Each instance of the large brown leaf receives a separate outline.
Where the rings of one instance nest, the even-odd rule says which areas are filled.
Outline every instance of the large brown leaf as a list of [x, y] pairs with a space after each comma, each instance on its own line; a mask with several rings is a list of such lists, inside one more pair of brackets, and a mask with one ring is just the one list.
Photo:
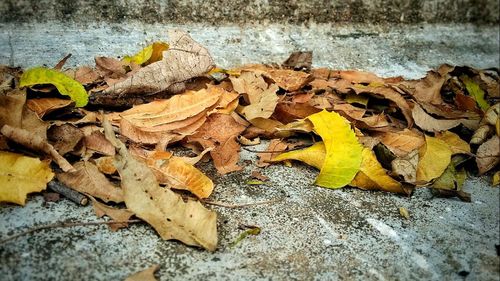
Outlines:
[[415, 103], [412, 111], [412, 115], [414, 119], [416, 125], [425, 131], [434, 132], [446, 131], [459, 125], [463, 122], [468, 121], [464, 119], [437, 119], [425, 112], [419, 104]]
[[207, 49], [195, 41], [185, 32], [172, 30], [168, 32], [170, 43], [170, 48], [163, 53], [163, 60], [152, 63], [140, 69], [135, 73], [126, 79], [111, 86], [105, 90], [105, 94], [112, 94], [116, 96], [126, 94], [150, 94], [165, 91], [177, 91], [185, 81], [203, 74], [207, 72], [214, 67], [213, 61]]
[[495, 135], [485, 142], [478, 148], [476, 158], [476, 162], [479, 169], [479, 174], [483, 174], [490, 170], [497, 165], [500, 161], [500, 140], [499, 136]]
[[402, 131], [398, 131], [378, 132], [374, 134], [392, 153], [399, 157], [404, 157], [409, 153], [419, 148], [426, 143], [423, 134], [419, 133], [414, 130], [405, 129]]
[[103, 125], [105, 129], [106, 138], [112, 143], [118, 151], [115, 157], [116, 163], [121, 179], [121, 185], [124, 192], [124, 197], [125, 203], [128, 209], [135, 213], [135, 215], [149, 223], [160, 235], [165, 240], [175, 239], [189, 245], [202, 247], [210, 251], [214, 251], [217, 246], [217, 236], [216, 213], [205, 208], [197, 201], [189, 200], [186, 202], [178, 195], [169, 189], [160, 187], [153, 172], [144, 164], [132, 157], [123, 143], [116, 138], [109, 122], [105, 121]]
[[58, 173], [57, 178], [66, 185], [79, 192], [88, 194], [98, 198], [106, 202], [112, 201], [115, 202], [123, 202], [124, 198], [122, 189], [113, 185], [98, 169], [94, 164], [86, 161], [82, 161], [75, 164], [74, 167], [77, 171], [73, 172]]

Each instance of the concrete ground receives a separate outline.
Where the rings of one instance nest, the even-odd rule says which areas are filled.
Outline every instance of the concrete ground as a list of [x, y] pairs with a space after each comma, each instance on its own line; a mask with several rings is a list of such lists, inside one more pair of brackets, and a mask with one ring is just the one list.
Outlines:
[[[239, 204], [281, 199], [275, 203], [236, 209], [208, 206], [218, 212], [219, 249], [213, 254], [170, 241], [163, 241], [147, 224], [135, 224], [126, 229], [111, 233], [104, 225], [45, 230], [22, 237], [0, 246], [0, 280], [118, 280], [156, 263], [160, 264], [160, 280], [400, 280], [500, 280], [500, 260], [494, 245], [500, 244], [499, 205], [499, 189], [490, 186], [486, 178], [474, 178], [466, 181], [465, 190], [472, 193], [472, 204], [452, 199], [433, 198], [428, 189], [418, 189], [411, 198], [380, 192], [369, 192], [355, 189], [327, 190], [311, 185], [317, 173], [314, 169], [298, 164], [291, 168], [278, 165], [270, 166], [262, 172], [271, 178], [267, 185], [257, 186], [245, 184], [255, 164], [245, 165], [245, 171], [220, 177], [209, 163], [201, 166], [217, 184], [211, 200]], [[340, 25], [312, 24], [307, 27], [277, 24], [241, 27], [232, 25], [209, 27], [200, 24], [172, 25], [131, 23], [127, 24], [64, 24], [52, 22], [35, 24], [0, 23], [0, 63], [29, 67], [42, 64], [53, 65], [67, 53], [73, 53], [69, 65], [91, 64], [93, 55], [130, 54], [154, 40], [164, 39], [164, 30], [174, 27], [189, 30], [194, 38], [207, 46], [220, 66], [228, 67], [251, 62], [282, 62], [292, 50], [313, 50], [315, 66], [373, 71], [384, 76], [399, 75], [414, 79], [423, 76], [425, 71], [442, 63], [480, 67], [499, 67], [499, 28], [491, 26], [413, 24], [392, 26]], [[78, 207], [68, 200], [45, 204], [40, 196], [31, 196], [26, 207], [0, 205], [0, 238], [33, 226], [62, 221], [97, 221], [91, 207]], [[261, 234], [247, 238], [234, 247], [229, 246], [242, 232], [240, 225], [256, 225], [262, 229]], [[399, 216], [398, 207], [406, 207], [412, 216], [409, 222]], [[242, 160], [256, 161], [255, 153], [242, 151]], [[255, 150], [263, 150], [265, 145], [258, 145]]]

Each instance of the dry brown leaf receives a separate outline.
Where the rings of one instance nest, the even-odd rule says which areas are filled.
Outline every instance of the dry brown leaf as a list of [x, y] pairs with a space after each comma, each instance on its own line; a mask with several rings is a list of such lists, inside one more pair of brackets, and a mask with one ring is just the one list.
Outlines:
[[[114, 221], [120, 222], [129, 220], [134, 213], [126, 209], [122, 209], [114, 208], [105, 204], [101, 203], [96, 200], [91, 196], [90, 197], [92, 201], [93, 208], [98, 218], [102, 218], [105, 215], [109, 217]], [[109, 228], [113, 231], [117, 231], [118, 229], [128, 227], [128, 223], [120, 223], [108, 224]]]
[[23, 129], [12, 127], [8, 125], [4, 125], [1, 129], [0, 132], [6, 137], [17, 143], [34, 150], [43, 152], [51, 156], [51, 157], [60, 167], [64, 171], [75, 171], [72, 165], [54, 149], [54, 147], [45, 140], [29, 131]]
[[116, 172], [116, 168], [114, 164], [114, 157], [112, 156], [102, 156], [102, 157], [95, 159], [95, 164], [99, 171], [105, 174], [111, 175], [115, 173]]
[[418, 149], [414, 149], [416, 150], [409, 152], [406, 156], [395, 158], [391, 163], [393, 173], [397, 175], [403, 176], [404, 180], [409, 183], [414, 183], [417, 179], [417, 168], [419, 157]]
[[126, 73], [126, 71], [124, 63], [120, 60], [112, 58], [104, 57], [95, 57], [96, 68], [98, 72], [102, 77], [116, 79], [124, 77]]
[[224, 114], [212, 114], [194, 135], [188, 137], [188, 142], [198, 142], [204, 149], [212, 147], [215, 148], [209, 152], [214, 161], [214, 164], [217, 170], [221, 174], [226, 174], [233, 171], [241, 170], [241, 167], [237, 165], [239, 158], [239, 153], [240, 147], [236, 140], [236, 137], [245, 130], [245, 127], [234, 120], [232, 116]]
[[373, 73], [369, 72], [349, 70], [345, 70], [347, 71], [331, 71], [329, 77], [330, 78], [340, 78], [348, 81], [353, 84], [363, 84], [378, 83], [382, 84], [386, 81]]
[[177, 157], [166, 151], [148, 151], [134, 148], [129, 150], [132, 155], [146, 163], [149, 168], [151, 168], [160, 184], [164, 184], [171, 188], [189, 191], [197, 197], [202, 199], [209, 197], [213, 190], [214, 186], [213, 181], [192, 165], [185, 162], [179, 157]]
[[26, 94], [25, 90], [16, 90], [18, 89], [7, 92], [0, 94], [0, 126], [7, 125], [20, 128], [22, 123], [23, 112], [23, 108], [26, 100]]
[[115, 150], [112, 144], [105, 138], [104, 134], [98, 131], [94, 131], [89, 135], [85, 135], [84, 138], [84, 144], [87, 149], [87, 150], [91, 150], [92, 152], [96, 152], [103, 155], [112, 156], [115, 154]]
[[[135, 126], [140, 127], [152, 127], [159, 126], [175, 122], [179, 122], [189, 118], [197, 116], [200, 117], [200, 114], [213, 106], [219, 101], [222, 93], [218, 91], [204, 89], [197, 91], [189, 91], [185, 93], [176, 95], [167, 100], [162, 100], [154, 101], [150, 103], [137, 106], [121, 113], [120, 116], [128, 121]], [[168, 130], [179, 128], [178, 126], [174, 128], [168, 128]], [[162, 128], [158, 130], [166, 130]], [[181, 127], [186, 125], [181, 125]]]
[[30, 99], [26, 101], [26, 104], [28, 108], [35, 112], [38, 116], [38, 117], [42, 118], [44, 115], [56, 110], [59, 109], [66, 107], [72, 104], [73, 102], [72, 100], [56, 98], [38, 98], [36, 99]]
[[285, 124], [295, 121], [297, 119], [302, 119], [317, 112], [321, 111], [321, 110], [307, 103], [283, 102], [279, 102], [277, 105], [273, 114], [273, 118]]
[[290, 54], [290, 55], [282, 64], [283, 67], [285, 67], [297, 70], [305, 69], [306, 70], [310, 70], [312, 65], [312, 59], [313, 55], [312, 51], [298, 51]]
[[57, 174], [57, 179], [69, 187], [79, 192], [88, 194], [98, 198], [106, 202], [112, 201], [115, 202], [123, 202], [124, 196], [122, 189], [113, 185], [98, 169], [94, 164], [86, 161], [80, 161], [75, 164], [74, 167], [77, 171]]
[[498, 135], [494, 135], [494, 136], [482, 144], [478, 149], [476, 155], [476, 162], [479, 169], [479, 174], [483, 174], [487, 172], [497, 165], [500, 161], [500, 138]]
[[135, 213], [136, 216], [144, 220], [154, 227], [161, 237], [166, 240], [175, 239], [181, 241], [187, 245], [200, 246], [210, 251], [215, 251], [217, 244], [216, 213], [208, 210], [201, 205], [198, 201], [189, 200], [186, 202], [178, 195], [169, 189], [160, 187], [151, 169], [131, 156], [123, 143], [116, 138], [110, 124], [106, 120], [102, 123], [105, 130], [106, 137], [115, 147], [118, 151], [115, 157], [117, 166], [121, 179], [121, 183], [124, 194], [125, 203], [128, 209]]
[[409, 104], [403, 96], [399, 92], [392, 88], [384, 86], [368, 86], [356, 85], [352, 88], [357, 95], [364, 93], [373, 94], [377, 96], [380, 96], [393, 102], [394, 102], [401, 111], [405, 118], [407, 122], [409, 127], [411, 128], [414, 122], [412, 116], [412, 111]]
[[46, 131], [47, 133], [48, 123], [40, 119], [37, 114], [25, 106], [23, 110], [23, 112], [21, 124], [21, 128], [31, 133], [31, 135], [35, 135], [39, 137], [44, 140], [48, 139], [47, 138]]
[[265, 167], [270, 165], [269, 161], [284, 152], [288, 147], [288, 143], [285, 141], [281, 139], [272, 139], [269, 143], [267, 149], [263, 152], [256, 154], [259, 158], [258, 162], [255, 164], [259, 167]]
[[64, 73], [73, 79], [79, 82], [83, 85], [91, 84], [97, 81], [100, 77], [99, 72], [88, 66], [81, 66], [73, 70], [68, 70], [64, 71]]
[[64, 124], [60, 126], [52, 126], [47, 132], [48, 140], [53, 143], [54, 148], [58, 151], [59, 154], [64, 155], [69, 152], [73, 151], [74, 149], [83, 137], [83, 133], [77, 128], [69, 124]]
[[252, 146], [260, 144], [260, 139], [261, 138], [257, 137], [252, 140], [248, 139], [247, 138], [243, 136], [239, 136], [238, 139], [239, 143], [245, 146]]
[[274, 112], [278, 99], [276, 92], [279, 90], [278, 86], [274, 84], [268, 85], [264, 80], [262, 76], [253, 72], [244, 71], [239, 77], [230, 77], [232, 83], [234, 88], [238, 93], [243, 94], [249, 104], [249, 105], [242, 107], [241, 112], [246, 118], [248, 120], [256, 118], [269, 118]]
[[439, 105], [443, 103], [440, 92], [443, 85], [447, 78], [439, 73], [435, 71], [429, 71], [425, 77], [417, 81], [410, 81], [406, 83], [402, 83], [410, 87], [410, 91], [417, 101], [426, 103], [435, 104]]
[[124, 280], [127, 281], [157, 281], [157, 280], [154, 276], [154, 272], [155, 272], [159, 269], [159, 265], [154, 265], [150, 267], [149, 268], [131, 275]]
[[272, 80], [281, 88], [286, 90], [290, 92], [298, 91], [310, 81], [310, 75], [304, 72], [300, 71], [291, 70], [283, 69], [269, 69], [263, 74]]
[[416, 125], [420, 127], [423, 131], [436, 132], [445, 131], [455, 127], [467, 120], [463, 119], [437, 119], [425, 112], [419, 104], [415, 103], [412, 111], [412, 115], [414, 119]]
[[483, 124], [485, 125], [482, 125], [476, 130], [471, 138], [470, 143], [473, 144], [481, 144], [489, 138], [494, 132], [494, 128], [491, 126], [487, 124]]
[[170, 48], [163, 52], [163, 57], [161, 61], [152, 63], [140, 69], [134, 74], [130, 76], [126, 79], [111, 86], [103, 93], [116, 95], [131, 94], [147, 94], [156, 93], [164, 91], [176, 92], [183, 87], [183, 83], [191, 78], [199, 76], [211, 70], [214, 66], [213, 61], [207, 49], [195, 41], [185, 32], [172, 30], [168, 32], [170, 43]]
[[424, 136], [414, 130], [404, 129], [403, 131], [393, 132], [383, 132], [375, 133], [374, 137], [378, 138], [392, 153], [399, 157], [403, 157], [412, 151], [421, 147], [425, 142]]

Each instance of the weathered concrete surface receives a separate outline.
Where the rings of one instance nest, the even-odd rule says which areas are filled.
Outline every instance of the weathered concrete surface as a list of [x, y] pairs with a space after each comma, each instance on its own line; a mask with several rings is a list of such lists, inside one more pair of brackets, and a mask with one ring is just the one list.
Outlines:
[[[470, 273], [466, 280], [498, 280], [500, 262], [494, 246], [500, 242], [499, 223], [499, 188], [493, 188], [482, 178], [467, 181], [465, 190], [472, 193], [473, 202], [468, 204], [452, 199], [433, 199], [426, 189], [418, 190], [411, 199], [380, 192], [368, 192], [354, 189], [332, 190], [322, 189], [312, 185], [317, 171], [299, 164], [289, 169], [279, 165], [266, 168], [263, 172], [272, 179], [266, 186], [250, 186], [245, 183], [255, 166], [245, 164], [244, 172], [218, 177], [211, 165], [205, 164], [203, 168], [217, 184], [213, 200], [236, 204], [278, 199], [283, 200], [273, 204], [234, 209], [209, 206], [219, 213], [218, 223], [220, 244], [217, 252], [209, 253], [169, 241], [162, 241], [149, 226], [141, 223], [113, 234], [104, 226], [81, 227], [46, 230], [25, 236], [0, 246], [0, 280], [119, 280], [152, 264], [159, 263], [161, 280], [339, 280], [462, 280], [461, 274]], [[240, 27], [234, 26], [208, 27], [200, 25], [151, 25], [138, 23], [95, 25], [45, 23], [41, 24], [0, 24], [0, 63], [10, 63], [27, 67], [44, 64], [53, 65], [68, 52], [73, 54], [70, 65], [92, 62], [93, 55], [131, 54], [152, 40], [164, 39], [163, 30], [174, 27], [190, 30], [194, 38], [208, 47], [219, 65], [227, 67], [250, 62], [281, 62], [293, 50], [313, 50], [315, 65], [343, 69], [351, 68], [374, 71], [382, 75], [403, 75], [410, 78], [422, 77], [425, 71], [442, 63], [465, 64], [483, 68], [499, 66], [499, 40], [498, 27], [477, 27], [465, 25], [379, 26], [351, 26], [313, 25], [309, 27], [270, 25]], [[0, 238], [13, 234], [28, 227], [59, 221], [97, 221], [91, 207], [78, 207], [66, 200], [44, 205], [40, 196], [31, 196], [25, 208], [0, 205]], [[233, 248], [229, 246], [242, 231], [237, 228], [243, 224], [262, 227], [261, 235], [249, 237]], [[398, 207], [406, 207], [413, 217], [409, 222], [398, 215]], [[255, 154], [243, 151], [242, 160], [256, 160]]]
[[[159, 262], [161, 280], [417, 280], [461, 280], [460, 272], [469, 272], [468, 280], [498, 280], [500, 264], [495, 247], [499, 240], [499, 191], [480, 178], [467, 181], [465, 189], [473, 194], [473, 202], [468, 204], [454, 199], [436, 199], [426, 189], [418, 190], [411, 199], [381, 192], [368, 192], [354, 189], [330, 190], [312, 186], [317, 171], [302, 165], [287, 168], [279, 165], [266, 168], [264, 174], [272, 178], [266, 186], [252, 186], [245, 183], [254, 167], [248, 164], [243, 172], [223, 177], [217, 176], [210, 164], [203, 169], [207, 170], [217, 185], [213, 200], [238, 204], [280, 199], [278, 203], [235, 209], [211, 207], [219, 213], [218, 222], [220, 245], [215, 254], [187, 247], [177, 242], [162, 241], [150, 227], [141, 224], [113, 233], [104, 226], [46, 230], [20, 238], [0, 246], [0, 275], [3, 280], [121, 280], [129, 274]], [[91, 207], [77, 207], [67, 200], [43, 205], [41, 196], [31, 197], [26, 207], [2, 206], [0, 214], [0, 233], [2, 237], [30, 226], [60, 221], [96, 221]], [[262, 228], [261, 235], [248, 237], [233, 248], [229, 245], [243, 232], [237, 228], [241, 225], [256, 225]], [[400, 218], [398, 207], [406, 207], [411, 213], [411, 221]], [[254, 153], [243, 152], [243, 159], [256, 160]]]
[[268, 62], [283, 62], [293, 50], [312, 50], [314, 54], [313, 64], [317, 67], [329, 67], [335, 69], [355, 69], [372, 71], [384, 76], [393, 76], [402, 75], [408, 78], [420, 78], [430, 69], [445, 63], [456, 65], [468, 65], [480, 68], [499, 67], [499, 27], [477, 27], [469, 25], [398, 25], [394, 26], [376, 25], [328, 25], [320, 24], [307, 27], [292, 25], [265, 25], [240, 27], [232, 25], [216, 27], [209, 27], [202, 25], [169, 25], [133, 23], [124, 25], [118, 24], [87, 25], [77, 24], [64, 24], [52, 22], [43, 24], [0, 24], [0, 63], [30, 67], [46, 64], [52, 66], [69, 53], [74, 54], [68, 62], [68, 66], [87, 64], [94, 65], [93, 57], [98, 55], [115, 56], [135, 53], [149, 42], [160, 40], [167, 40], [165, 31], [173, 27], [189, 31], [196, 40], [208, 47], [217, 64], [222, 67], [231, 67], [247, 63]]
[[209, 23], [218, 25], [228, 23], [244, 24], [249, 23], [291, 23], [295, 24], [314, 23], [418, 23], [426, 22], [435, 23], [479, 23], [494, 24], [499, 22], [499, 2], [495, 0], [422, 0], [353, 0], [349, 1], [297, 0], [284, 1], [276, 0], [257, 0], [245, 1], [237, 0], [195, 1], [185, 0], [174, 1], [152, 0], [141, 1], [121, 0], [100, 1], [48, 0], [43, 1], [33, 0], [2, 0], [0, 4], [0, 22], [28, 22], [53, 20], [71, 22], [128, 22], [132, 20], [136, 20], [147, 23]]

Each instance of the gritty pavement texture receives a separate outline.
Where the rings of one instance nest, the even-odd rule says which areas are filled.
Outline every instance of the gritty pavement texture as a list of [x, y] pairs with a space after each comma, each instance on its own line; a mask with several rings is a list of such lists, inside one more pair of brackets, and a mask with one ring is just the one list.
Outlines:
[[[270, 204], [234, 209], [208, 205], [218, 213], [219, 247], [215, 253], [210, 253], [171, 241], [164, 241], [146, 224], [135, 224], [126, 229], [111, 233], [106, 226], [91, 226], [43, 230], [0, 245], [0, 280], [122, 280], [128, 275], [154, 264], [160, 264], [160, 280], [415, 280], [465, 280], [493, 280], [499, 280], [500, 261], [494, 245], [500, 243], [499, 206], [499, 189], [490, 186], [486, 178], [474, 178], [466, 182], [465, 190], [472, 193], [472, 204], [452, 199], [433, 198], [428, 189], [418, 189], [411, 198], [380, 192], [369, 192], [348, 188], [337, 190], [318, 188], [312, 184], [318, 171], [297, 163], [291, 169], [278, 164], [268, 167], [262, 172], [271, 179], [266, 185], [247, 185], [256, 159], [255, 153], [241, 151], [243, 171], [220, 177], [209, 162], [200, 166], [214, 181], [217, 187], [210, 199], [231, 204], [242, 204], [272, 200], [281, 200]], [[73, 54], [69, 65], [92, 63], [91, 58], [95, 55], [131, 54], [152, 40], [165, 39], [164, 30], [173, 27], [189, 30], [194, 38], [207, 46], [220, 66], [227, 67], [253, 62], [281, 62], [293, 50], [313, 50], [315, 66], [325, 66], [338, 69], [357, 69], [373, 71], [383, 76], [402, 75], [408, 78], [419, 78], [428, 70], [444, 62], [486, 68], [499, 66], [499, 40], [498, 27], [477, 27], [465, 25], [379, 26], [349, 26], [315, 25], [310, 27], [267, 25], [250, 27], [185, 25], [109, 24], [102, 25], [22, 24], [0, 24], [0, 63], [29, 67], [45, 63], [51, 66], [68, 53]], [[0, 237], [4, 238], [30, 227], [61, 221], [98, 221], [90, 207], [79, 207], [67, 200], [44, 204], [41, 195], [30, 196], [25, 208], [4, 204], [0, 206]], [[231, 244], [242, 232], [240, 225], [255, 225], [262, 228], [261, 235], [248, 237], [232, 248]], [[412, 216], [410, 220], [403, 219], [398, 212], [399, 207], [406, 207]], [[252, 148], [264, 150], [264, 144]]]

